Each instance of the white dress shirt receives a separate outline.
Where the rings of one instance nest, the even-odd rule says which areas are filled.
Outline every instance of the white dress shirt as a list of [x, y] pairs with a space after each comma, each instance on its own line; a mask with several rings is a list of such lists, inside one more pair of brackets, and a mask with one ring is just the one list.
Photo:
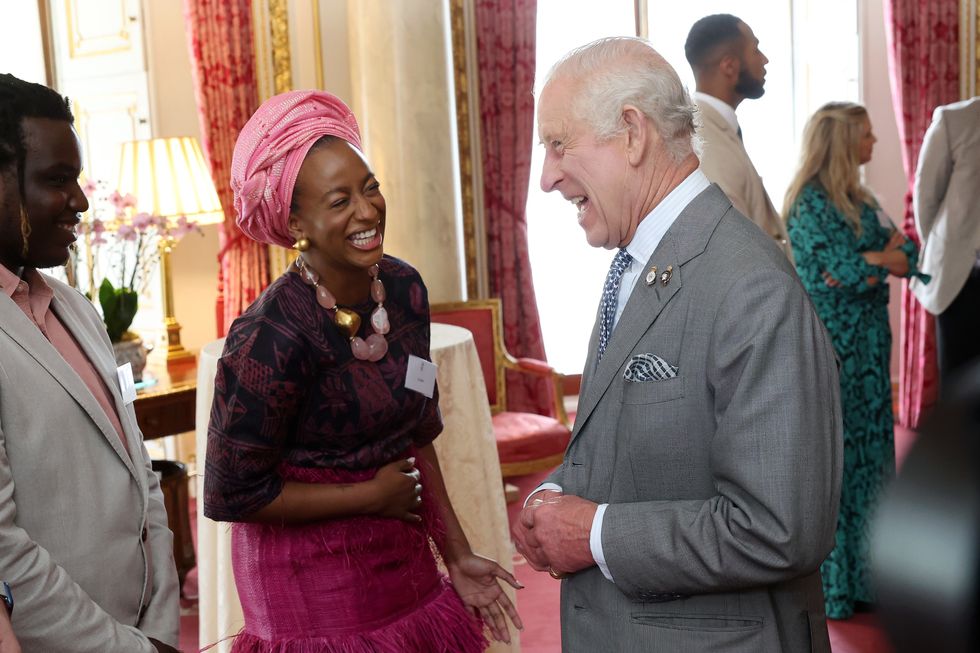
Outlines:
[[[650, 258], [660, 243], [665, 234], [683, 210], [694, 198], [710, 186], [710, 182], [699, 168], [686, 178], [665, 197], [641, 220], [633, 237], [626, 249], [633, 259], [625, 271], [620, 284], [617, 300], [617, 306], [613, 323], [614, 330], [636, 283]], [[595, 513], [590, 533], [590, 547], [593, 557], [602, 573], [608, 580], [613, 581], [604, 557], [601, 538], [603, 517], [607, 504], [600, 504]], [[543, 483], [530, 494], [525, 502], [525, 507], [533, 494], [545, 490], [563, 491], [561, 486], [553, 483]]]

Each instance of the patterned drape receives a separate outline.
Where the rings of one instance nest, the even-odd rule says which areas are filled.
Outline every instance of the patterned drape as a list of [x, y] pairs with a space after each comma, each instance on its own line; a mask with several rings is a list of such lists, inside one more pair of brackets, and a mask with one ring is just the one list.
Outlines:
[[[536, 30], [536, 0], [477, 0], [475, 6], [481, 125], [481, 138], [490, 295], [501, 298], [503, 307], [504, 337], [508, 350], [516, 356], [544, 359], [545, 354], [529, 260], [525, 209], [528, 187], [533, 131]], [[526, 375], [508, 373], [508, 409], [552, 415], [551, 384]]]
[[231, 159], [237, 135], [259, 104], [253, 50], [250, 0], [185, 0], [184, 7], [203, 145], [226, 218], [219, 232], [220, 243], [217, 312], [218, 336], [224, 336], [232, 321], [253, 301], [269, 282], [267, 248], [243, 236], [236, 226], [230, 178]]
[[[890, 0], [885, 4], [886, 26], [894, 107], [903, 145], [903, 161], [908, 180], [903, 227], [906, 234], [917, 242], [912, 205], [912, 187], [923, 137], [936, 106], [959, 100], [959, 0]], [[937, 398], [937, 379], [934, 318], [923, 309], [909, 289], [907, 281], [903, 280], [899, 390], [899, 423], [914, 429]]]

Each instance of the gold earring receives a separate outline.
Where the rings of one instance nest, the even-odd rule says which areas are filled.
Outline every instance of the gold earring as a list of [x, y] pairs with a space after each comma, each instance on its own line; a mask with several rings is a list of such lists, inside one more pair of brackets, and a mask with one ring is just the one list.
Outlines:
[[20, 206], [20, 229], [22, 240], [22, 255], [25, 259], [29, 253], [29, 237], [32, 231], [29, 217], [22, 203]]
[[310, 242], [308, 238], [303, 236], [296, 240], [293, 246], [294, 249], [300, 252], [306, 252], [310, 247]]

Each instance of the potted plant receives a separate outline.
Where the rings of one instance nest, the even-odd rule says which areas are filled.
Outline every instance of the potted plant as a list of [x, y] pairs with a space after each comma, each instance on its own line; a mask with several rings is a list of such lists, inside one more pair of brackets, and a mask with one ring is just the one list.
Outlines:
[[[137, 334], [129, 330], [139, 309], [140, 297], [146, 295], [153, 269], [159, 261], [159, 244], [162, 239], [178, 240], [191, 231], [200, 231], [196, 223], [182, 216], [173, 222], [161, 216], [135, 212], [136, 200], [132, 195], [107, 190], [105, 182], [90, 180], [82, 184], [91, 206], [79, 226], [80, 241], [68, 275], [72, 283], [90, 297], [99, 307], [119, 365], [131, 362], [135, 381], [140, 381], [149, 350]], [[79, 270], [79, 260], [84, 260], [84, 271]]]

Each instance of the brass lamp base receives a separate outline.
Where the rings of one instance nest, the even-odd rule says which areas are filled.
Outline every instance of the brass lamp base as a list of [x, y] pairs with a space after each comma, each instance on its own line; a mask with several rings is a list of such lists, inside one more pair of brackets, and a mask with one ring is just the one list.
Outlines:
[[195, 360], [195, 355], [191, 352], [184, 348], [180, 341], [180, 332], [181, 326], [174, 318], [169, 317], [165, 319], [167, 335], [167, 345], [166, 360], [168, 365], [173, 364], [178, 364], [182, 362], [189, 362]]
[[172, 364], [178, 365], [183, 362], [192, 362], [195, 358], [194, 354], [185, 349], [180, 342], [180, 332], [181, 326], [174, 316], [174, 305], [170, 264], [170, 255], [177, 241], [171, 236], [160, 239], [159, 243], [161, 280], [163, 295], [164, 323], [167, 335], [167, 348], [166, 359], [168, 366]]

